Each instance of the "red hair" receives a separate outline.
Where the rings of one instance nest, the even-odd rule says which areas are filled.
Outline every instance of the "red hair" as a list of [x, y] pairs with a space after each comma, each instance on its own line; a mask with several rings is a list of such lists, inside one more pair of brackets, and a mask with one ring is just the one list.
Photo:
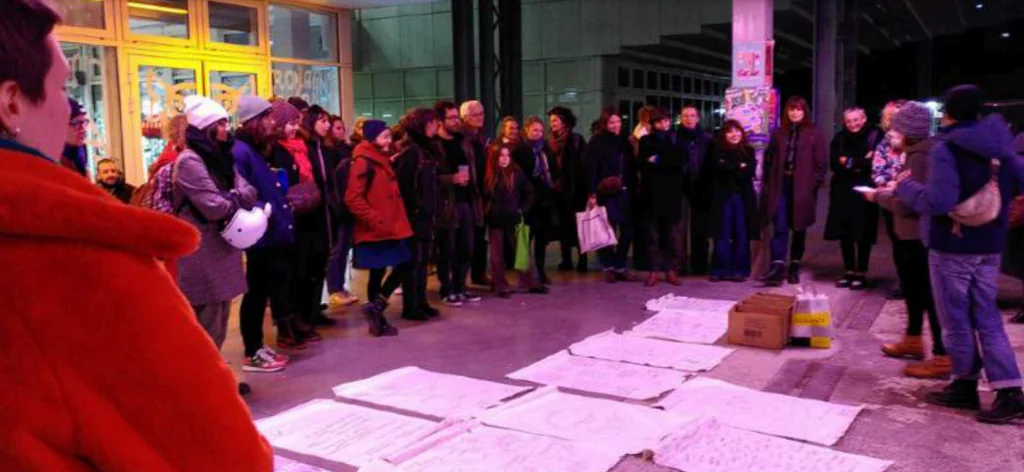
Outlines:
[[[514, 150], [513, 146], [505, 145], [491, 147], [487, 160], [485, 182], [485, 187], [493, 193], [498, 183], [511, 192], [514, 186], [515, 170], [517, 167], [515, 163], [511, 158]], [[508, 150], [510, 159], [509, 167], [501, 169], [498, 164], [498, 160], [501, 154], [502, 150]]]

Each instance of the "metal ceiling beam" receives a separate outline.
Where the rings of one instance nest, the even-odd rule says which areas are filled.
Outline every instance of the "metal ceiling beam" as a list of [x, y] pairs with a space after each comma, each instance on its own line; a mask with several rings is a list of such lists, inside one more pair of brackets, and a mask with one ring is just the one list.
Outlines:
[[790, 5], [790, 9], [795, 13], [813, 24], [814, 22], [814, 16], [812, 13], [807, 11], [795, 4]]
[[731, 75], [731, 71], [701, 64], [676, 59], [631, 49], [622, 49], [621, 54], [627, 57], [640, 61], [656, 61], [700, 72], [702, 72], [729, 77]]
[[932, 38], [932, 34], [930, 30], [924, 21], [920, 16], [910, 0], [904, 0], [905, 5], [917, 22], [918, 24], [929, 40]]
[[880, 34], [887, 40], [893, 43], [895, 47], [900, 47], [901, 45], [900, 41], [894, 38], [882, 27], [876, 24], [874, 20], [867, 13], [863, 13], [862, 16], [867, 22], [871, 26]]
[[677, 40], [664, 38], [659, 42], [665, 46], [711, 57], [718, 59], [724, 60], [731, 63], [732, 59], [731, 54], [726, 54], [693, 46]]

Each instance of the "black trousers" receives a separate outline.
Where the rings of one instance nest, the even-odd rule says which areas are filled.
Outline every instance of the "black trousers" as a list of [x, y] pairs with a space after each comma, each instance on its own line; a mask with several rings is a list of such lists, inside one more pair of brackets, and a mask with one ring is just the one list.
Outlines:
[[546, 251], [551, 238], [552, 222], [552, 215], [548, 212], [538, 212], [533, 215], [533, 220], [530, 225], [530, 234], [533, 244], [533, 255], [537, 276], [542, 280], [546, 274]]
[[489, 256], [488, 249], [487, 232], [486, 228], [480, 227], [474, 229], [473, 236], [474, 240], [471, 264], [471, 280], [474, 282], [480, 282], [486, 279], [487, 271], [487, 263]]
[[848, 272], [866, 273], [868, 271], [869, 263], [873, 245], [866, 242], [859, 242], [843, 239], [840, 243], [845, 270]]
[[294, 316], [293, 284], [295, 260], [294, 247], [288, 246], [250, 249], [246, 251], [246, 277], [248, 290], [242, 299], [240, 309], [240, 329], [243, 340], [246, 357], [252, 357], [263, 346], [264, 334], [263, 330], [265, 310], [269, 300], [273, 319], [279, 324], [290, 319]]
[[296, 272], [295, 283], [296, 311], [306, 323], [312, 325], [314, 317], [320, 313], [320, 309], [326, 273], [326, 267], [329, 256], [329, 245], [326, 233], [301, 232], [296, 234]]
[[372, 301], [377, 299], [378, 297], [389, 298], [399, 286], [409, 278], [408, 276], [412, 267], [412, 258], [395, 267], [388, 273], [386, 268], [374, 269], [370, 269], [367, 287], [368, 298]]
[[427, 234], [423, 236], [418, 235], [408, 239], [412, 255], [410, 271], [409, 275], [403, 283], [403, 310], [410, 310], [415, 307], [426, 306], [427, 302], [426, 288], [427, 284], [428, 268], [434, 249], [432, 234]]
[[901, 289], [903, 293], [908, 313], [908, 323], [906, 335], [911, 336], [920, 336], [922, 332], [925, 313], [927, 313], [929, 326], [932, 334], [934, 355], [947, 355], [943, 344], [941, 327], [937, 314], [931, 286], [928, 259], [928, 251], [919, 240], [904, 240], [896, 242], [897, 250], [904, 255], [902, 267], [898, 265], [897, 270]]
[[560, 244], [561, 261], [561, 265], [570, 267], [573, 265], [572, 250], [575, 246], [578, 257], [578, 262], [579, 266], [588, 267], [588, 260], [587, 255], [579, 252], [578, 233], [576, 222], [576, 213], [568, 203], [560, 202], [557, 209], [558, 221], [558, 240]]
[[696, 275], [701, 275], [707, 273], [710, 254], [709, 249], [710, 233], [709, 235], [710, 217], [708, 209], [704, 208], [698, 208], [696, 205], [691, 208], [690, 221], [690, 268], [692, 273]]
[[892, 212], [882, 209], [881, 211], [886, 231], [886, 233], [890, 240], [892, 248], [892, 256], [898, 273], [899, 275], [902, 267], [905, 269], [907, 263], [906, 259], [907, 255], [905, 252], [900, 250], [900, 241], [895, 233], [894, 221]]
[[680, 256], [677, 252], [679, 245], [678, 221], [671, 218], [657, 217], [651, 217], [648, 221], [647, 232], [647, 242], [651, 271], [676, 271], [679, 265]]
[[469, 271], [471, 257], [474, 251], [474, 236], [476, 229], [473, 218], [472, 209], [469, 205], [459, 203], [456, 207], [456, 227], [450, 228], [441, 228], [437, 230], [439, 253], [437, 264], [438, 277], [441, 287], [441, 296], [457, 295], [466, 292], [466, 276]]

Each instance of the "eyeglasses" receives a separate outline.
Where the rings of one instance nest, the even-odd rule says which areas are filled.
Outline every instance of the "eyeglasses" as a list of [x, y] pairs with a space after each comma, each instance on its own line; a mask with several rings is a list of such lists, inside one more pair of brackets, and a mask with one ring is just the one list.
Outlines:
[[87, 127], [91, 122], [91, 120], [87, 118], [80, 119], [71, 120], [68, 124], [72, 127], [80, 128]]

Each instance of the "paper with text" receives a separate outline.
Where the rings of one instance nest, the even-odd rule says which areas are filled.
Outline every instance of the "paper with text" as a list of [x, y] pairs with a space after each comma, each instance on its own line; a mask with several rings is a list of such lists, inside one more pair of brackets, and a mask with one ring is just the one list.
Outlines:
[[257, 428], [274, 447], [360, 467], [374, 459], [386, 456], [427, 434], [436, 428], [437, 424], [430, 421], [343, 403], [320, 399], [311, 401], [277, 415], [256, 421]]
[[682, 343], [632, 336], [626, 336], [608, 331], [590, 337], [570, 346], [569, 350], [572, 355], [667, 368], [691, 372], [708, 371], [721, 363], [734, 349], [722, 347]]
[[754, 390], [713, 379], [696, 378], [681, 386], [657, 404], [669, 411], [697, 414], [714, 418], [726, 425], [753, 431], [826, 445], [834, 445], [847, 431], [863, 408], [859, 406], [849, 406]]
[[836, 451], [830, 449], [766, 435], [727, 426], [713, 419], [696, 420], [666, 437], [655, 449], [654, 461], [661, 465], [689, 472], [782, 472], [805, 471], [850, 472], [884, 472], [893, 462]]
[[334, 387], [333, 391], [336, 396], [444, 418], [466, 417], [499, 403], [500, 401], [531, 389], [531, 387], [520, 387], [465, 377], [428, 371], [417, 367], [403, 367], [362, 380], [348, 383]]
[[655, 447], [662, 438], [687, 423], [688, 418], [672, 413], [640, 405], [634, 405], [611, 400], [591, 398], [562, 392], [552, 387], [547, 387], [481, 414], [480, 421], [487, 425], [597, 445], [620, 454], [635, 453]]
[[517, 371], [507, 375], [508, 378], [626, 398], [640, 400], [651, 399], [677, 387], [688, 378], [689, 374], [679, 371], [573, 356], [564, 350]]
[[650, 318], [633, 327], [630, 331], [625, 332], [626, 335], [691, 343], [708, 344], [715, 344], [728, 331], [728, 312], [681, 310], [672, 309], [661, 311]]
[[650, 311], [677, 310], [709, 311], [716, 312], [728, 312], [735, 305], [735, 301], [715, 299], [706, 299], [671, 295], [673, 294], [669, 294], [662, 297], [646, 301], [645, 308]]
[[274, 472], [329, 472], [326, 470], [321, 468], [306, 464], [276, 455], [274, 457]]

